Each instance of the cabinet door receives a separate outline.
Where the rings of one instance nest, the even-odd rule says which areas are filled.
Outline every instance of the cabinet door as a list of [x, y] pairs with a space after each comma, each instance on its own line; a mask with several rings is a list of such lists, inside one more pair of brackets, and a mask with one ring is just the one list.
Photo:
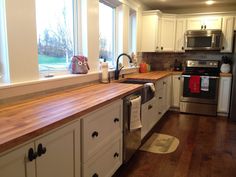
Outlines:
[[234, 27], [234, 17], [223, 17], [223, 26], [222, 31], [223, 35], [222, 48], [221, 52], [223, 53], [232, 52], [233, 44]]
[[203, 21], [204, 29], [206, 26], [206, 29], [221, 29], [222, 25], [222, 18], [220, 17], [208, 17], [203, 19], [204, 23]]
[[80, 177], [80, 125], [79, 121], [72, 124], [59, 129], [52, 133], [40, 139], [35, 142], [36, 149], [39, 153], [38, 147], [41, 143], [44, 148], [46, 148], [46, 152], [36, 159], [36, 171], [37, 177]]
[[186, 19], [177, 19], [176, 22], [176, 31], [175, 46], [175, 52], [185, 52], [184, 47], [184, 34], [186, 30]]
[[0, 176], [3, 177], [35, 177], [35, 160], [31, 161], [28, 160], [28, 152], [30, 148], [33, 148], [34, 150], [34, 143], [31, 143], [16, 149], [4, 155], [0, 155]]
[[181, 78], [180, 80], [181, 75], [173, 75], [172, 78], [172, 107], [176, 107], [179, 108], [180, 98], [180, 90]]
[[222, 113], [229, 113], [230, 96], [231, 92], [231, 79], [233, 78], [229, 77], [220, 77], [219, 91], [218, 102], [218, 107], [217, 112]]
[[158, 23], [158, 16], [155, 14], [144, 14], [142, 17], [142, 24], [141, 41], [141, 52], [155, 52], [158, 48], [157, 49], [157, 45]]
[[202, 25], [203, 25], [203, 19], [199, 18], [188, 18], [187, 21], [187, 30], [200, 30]]
[[175, 35], [176, 23], [175, 18], [161, 18], [161, 28], [160, 33], [161, 31], [160, 40], [160, 44], [161, 50], [159, 51], [174, 51], [175, 43]]

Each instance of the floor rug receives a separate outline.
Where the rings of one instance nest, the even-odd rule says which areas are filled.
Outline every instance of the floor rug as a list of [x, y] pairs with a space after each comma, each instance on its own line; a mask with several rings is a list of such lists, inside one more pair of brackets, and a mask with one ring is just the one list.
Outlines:
[[179, 140], [175, 137], [169, 135], [157, 133], [153, 133], [152, 135], [145, 143], [140, 149], [140, 150], [149, 152], [156, 153], [164, 154], [174, 152], [177, 148], [179, 144]]

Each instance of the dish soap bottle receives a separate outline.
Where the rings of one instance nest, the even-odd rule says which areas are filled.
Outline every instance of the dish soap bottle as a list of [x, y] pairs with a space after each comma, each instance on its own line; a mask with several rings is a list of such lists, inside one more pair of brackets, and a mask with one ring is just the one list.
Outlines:
[[105, 61], [101, 63], [101, 67], [102, 77], [101, 82], [104, 83], [108, 83], [108, 62], [107, 64], [106, 59], [103, 60]]

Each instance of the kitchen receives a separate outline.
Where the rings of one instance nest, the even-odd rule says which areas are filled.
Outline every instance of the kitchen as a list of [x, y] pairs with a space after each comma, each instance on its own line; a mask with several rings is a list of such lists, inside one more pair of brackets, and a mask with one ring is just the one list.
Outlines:
[[[51, 71], [49, 66], [44, 74], [49, 77], [39, 79], [38, 62], [38, 54], [35, 5], [34, 0], [26, 0], [19, 2], [10, 1], [1, 1], [1, 26], [0, 30], [1, 38], [1, 76], [2, 84], [0, 90], [1, 101], [0, 114], [0, 176], [8, 177], [19, 176], [62, 176], [74, 177], [83, 176], [110, 176], [114, 174], [118, 176], [226, 176], [235, 176], [235, 124], [226, 117], [234, 118], [234, 91], [231, 97], [231, 85], [235, 84], [231, 73], [219, 73], [222, 58], [235, 59], [233, 33], [236, 28], [236, 6], [234, 1], [228, 1], [210, 6], [194, 1], [163, 1], [152, 3], [152, 1], [100, 1], [104, 4], [109, 4], [117, 8], [116, 17], [123, 22], [117, 33], [117, 56], [123, 52], [127, 53], [136, 52], [136, 56], [131, 57], [133, 63], [137, 65], [147, 63], [153, 72], [137, 74], [139, 69], [135, 66], [128, 68], [129, 60], [125, 57], [120, 58], [124, 67], [120, 72], [120, 81], [113, 81], [114, 69], [110, 69], [109, 74], [104, 78], [107, 82], [110, 75], [111, 83], [104, 84], [99, 82], [104, 75], [99, 69], [99, 27], [98, 12], [99, 1], [87, 0], [77, 4], [81, 10], [81, 34], [77, 36], [77, 40], [81, 42], [76, 53], [85, 55], [88, 59], [90, 70], [87, 74], [56, 76], [55, 71]], [[139, 150], [134, 153], [130, 160], [123, 164], [124, 134], [125, 126], [124, 99], [137, 92], [141, 108], [141, 119], [151, 118], [147, 121], [142, 120], [141, 136], [143, 145], [154, 132], [172, 135], [179, 139], [179, 145], [174, 152], [167, 154], [156, 154]], [[182, 79], [186, 79], [186, 83], [191, 81], [183, 75], [196, 75], [196, 73], [182, 73], [191, 71], [195, 65], [202, 70], [200, 78], [213, 75], [219, 78], [219, 88], [215, 89], [214, 98], [218, 101], [204, 105], [214, 105], [213, 114], [207, 114], [208, 109], [203, 112], [199, 105], [187, 111], [180, 105], [184, 105]], [[221, 30], [223, 35], [220, 48], [216, 50], [188, 50], [186, 44], [186, 30]], [[130, 35], [128, 18], [134, 14], [136, 12], [135, 32], [136, 44], [132, 45], [128, 39]], [[144, 99], [143, 93], [138, 92], [149, 84], [148, 99]], [[198, 86], [195, 95], [201, 96], [202, 86]], [[121, 83], [127, 81], [132, 82], [136, 80], [142, 83]], [[211, 91], [211, 77], [207, 88]], [[155, 94], [151, 95], [153, 85]], [[195, 113], [193, 114], [183, 114], [179, 112]], [[201, 84], [198, 77], [197, 85]], [[232, 73], [235, 73], [233, 64]], [[2, 24], [4, 20], [6, 28]], [[205, 102], [203, 94], [203, 105]]]

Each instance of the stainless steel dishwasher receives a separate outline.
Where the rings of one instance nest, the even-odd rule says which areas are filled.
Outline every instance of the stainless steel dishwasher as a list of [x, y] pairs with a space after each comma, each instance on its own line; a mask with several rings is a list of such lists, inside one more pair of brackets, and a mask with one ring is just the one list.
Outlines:
[[[129, 95], [124, 98], [123, 99], [123, 163], [126, 163], [132, 156], [140, 146], [141, 144], [141, 128], [130, 131], [129, 129], [130, 121], [130, 100], [137, 97], [137, 96], [141, 96], [141, 104], [143, 104], [145, 103], [154, 97], [155, 93], [152, 92], [149, 86], [144, 85], [143, 88], [138, 91], [135, 92], [130, 95]], [[144, 84], [147, 82], [141, 82], [135, 81], [135, 85], [136, 84]], [[134, 82], [130, 81], [122, 82], [124, 83], [130, 83], [134, 84]], [[140, 112], [140, 117], [141, 115], [141, 110]]]

